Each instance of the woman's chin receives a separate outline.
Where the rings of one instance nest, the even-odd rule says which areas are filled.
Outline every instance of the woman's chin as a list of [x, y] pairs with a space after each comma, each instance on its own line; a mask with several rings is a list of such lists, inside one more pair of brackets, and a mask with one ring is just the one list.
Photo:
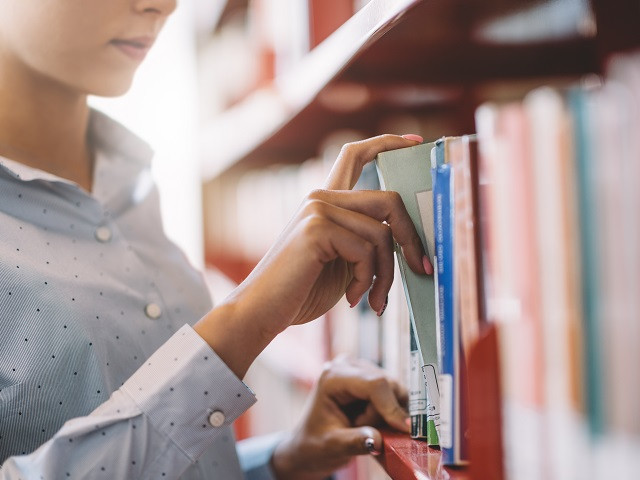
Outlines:
[[76, 78], [75, 88], [89, 95], [104, 97], [116, 97], [124, 94], [130, 89], [134, 77], [135, 71], [127, 72], [116, 72], [112, 71], [98, 73], [95, 71], [88, 75], [82, 76], [79, 82]]
[[88, 94], [103, 97], [117, 97], [125, 94], [130, 89], [132, 82], [132, 78], [118, 81], [108, 81], [101, 82], [96, 85], [92, 85], [92, 88], [88, 89]]

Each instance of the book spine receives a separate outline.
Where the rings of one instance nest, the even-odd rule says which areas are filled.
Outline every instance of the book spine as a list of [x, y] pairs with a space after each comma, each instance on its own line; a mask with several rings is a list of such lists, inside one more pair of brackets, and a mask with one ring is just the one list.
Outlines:
[[440, 366], [440, 392], [441, 396], [440, 435], [440, 444], [442, 448], [444, 465], [455, 463], [457, 455], [454, 447], [456, 443], [454, 438], [456, 430], [456, 404], [455, 400], [457, 395], [456, 351], [458, 346], [454, 312], [453, 231], [452, 215], [451, 186], [452, 177], [450, 165], [439, 161], [435, 171], [436, 182], [434, 190], [435, 202], [435, 237], [436, 241], [438, 290], [439, 318], [441, 337]]
[[586, 405], [589, 428], [592, 434], [601, 435], [604, 431], [605, 418], [603, 396], [603, 376], [601, 342], [602, 337], [598, 323], [600, 285], [598, 281], [600, 274], [598, 267], [599, 251], [597, 240], [595, 212], [597, 211], [594, 188], [594, 161], [589, 144], [589, 133], [587, 99], [587, 95], [582, 89], [574, 89], [569, 96], [569, 104], [574, 114], [574, 138], [577, 172], [581, 237], [581, 260], [583, 273], [581, 283], [584, 317], [584, 342], [585, 346], [584, 367], [584, 383], [586, 390]]

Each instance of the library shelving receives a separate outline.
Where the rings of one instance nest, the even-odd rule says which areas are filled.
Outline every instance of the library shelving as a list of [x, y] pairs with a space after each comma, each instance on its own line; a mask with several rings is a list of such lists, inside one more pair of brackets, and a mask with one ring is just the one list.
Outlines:
[[[297, 163], [316, 154], [319, 143], [329, 131], [342, 127], [357, 127], [375, 134], [378, 120], [394, 112], [421, 112], [460, 108], [467, 110], [460, 120], [459, 134], [472, 128], [469, 106], [471, 89], [485, 82], [576, 75], [600, 70], [593, 11], [587, 1], [514, 1], [371, 0], [341, 27], [303, 58], [290, 70], [252, 93], [204, 127], [202, 145], [205, 180], [230, 169], [286, 162]], [[238, 141], [238, 131], [243, 133], [242, 141]]]
[[[295, 165], [317, 156], [323, 141], [332, 131], [351, 128], [370, 136], [382, 133], [385, 120], [396, 115], [408, 115], [428, 120], [429, 131], [388, 133], [419, 133], [428, 138], [474, 132], [474, 111], [483, 101], [517, 97], [534, 87], [546, 84], [561, 85], [587, 74], [601, 74], [609, 54], [640, 46], [640, 5], [637, 1], [617, 0], [369, 0], [341, 26], [286, 71], [258, 87], [203, 126], [201, 145], [205, 227], [217, 221], [212, 208], [213, 189], [243, 172], [264, 170], [275, 165]], [[385, 454], [380, 461], [392, 478], [440, 478], [438, 451], [427, 448], [423, 443], [389, 432], [385, 434]], [[218, 245], [205, 235], [205, 260], [238, 281], [248, 274], [257, 259]], [[480, 360], [469, 370], [470, 382], [482, 377], [488, 382], [477, 389], [492, 389], [494, 359], [481, 353], [494, 339], [490, 331], [478, 349]], [[487, 479], [497, 458], [466, 470], [446, 470], [450, 479]], [[489, 434], [475, 452], [491, 452], [491, 442], [497, 439]], [[444, 126], [439, 130], [439, 118]]]
[[[460, 0], [371, 0], [338, 29], [286, 72], [267, 82], [203, 125], [201, 139], [202, 175], [204, 182], [205, 227], [213, 202], [207, 201], [216, 181], [223, 182], [236, 172], [279, 164], [298, 164], [316, 155], [323, 141], [331, 132], [345, 128], [357, 129], [370, 137], [380, 133], [406, 133], [380, 130], [382, 121], [395, 115], [412, 115], [437, 119], [428, 131], [423, 132], [426, 138], [467, 133], [474, 130], [473, 115], [478, 104], [488, 97], [527, 90], [550, 80], [573, 79], [582, 74], [602, 71], [602, 61], [611, 47], [618, 49], [635, 44], [638, 34], [632, 19], [637, 9], [631, 2], [592, 2], [585, 0], [464, 1]], [[219, 252], [205, 237], [207, 259], [236, 280], [244, 279], [258, 258], [247, 258], [232, 251]], [[439, 119], [446, 119], [446, 126], [438, 127]], [[601, 12], [605, 20], [600, 24], [596, 19]]]

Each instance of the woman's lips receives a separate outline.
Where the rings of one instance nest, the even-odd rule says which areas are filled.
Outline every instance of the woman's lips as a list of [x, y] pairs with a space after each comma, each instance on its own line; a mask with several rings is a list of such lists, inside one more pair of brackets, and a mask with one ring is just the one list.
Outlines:
[[153, 44], [153, 39], [148, 37], [139, 37], [141, 38], [119, 39], [115, 39], [110, 42], [113, 45], [126, 55], [135, 60], [143, 60]]

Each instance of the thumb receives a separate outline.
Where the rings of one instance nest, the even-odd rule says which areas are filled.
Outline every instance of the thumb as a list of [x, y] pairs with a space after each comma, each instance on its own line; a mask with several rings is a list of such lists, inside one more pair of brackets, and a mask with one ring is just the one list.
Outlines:
[[365, 426], [364, 427], [335, 429], [328, 433], [328, 445], [331, 445], [335, 455], [349, 456], [364, 455], [368, 454], [379, 455], [382, 451], [382, 437], [379, 431], [373, 427]]
[[348, 190], [353, 188], [363, 170], [364, 165], [372, 161], [378, 153], [385, 151], [414, 146], [423, 141], [422, 137], [412, 134], [402, 136], [386, 134], [360, 141], [351, 143], [344, 145], [333, 167], [325, 184], [325, 188], [332, 190]]

